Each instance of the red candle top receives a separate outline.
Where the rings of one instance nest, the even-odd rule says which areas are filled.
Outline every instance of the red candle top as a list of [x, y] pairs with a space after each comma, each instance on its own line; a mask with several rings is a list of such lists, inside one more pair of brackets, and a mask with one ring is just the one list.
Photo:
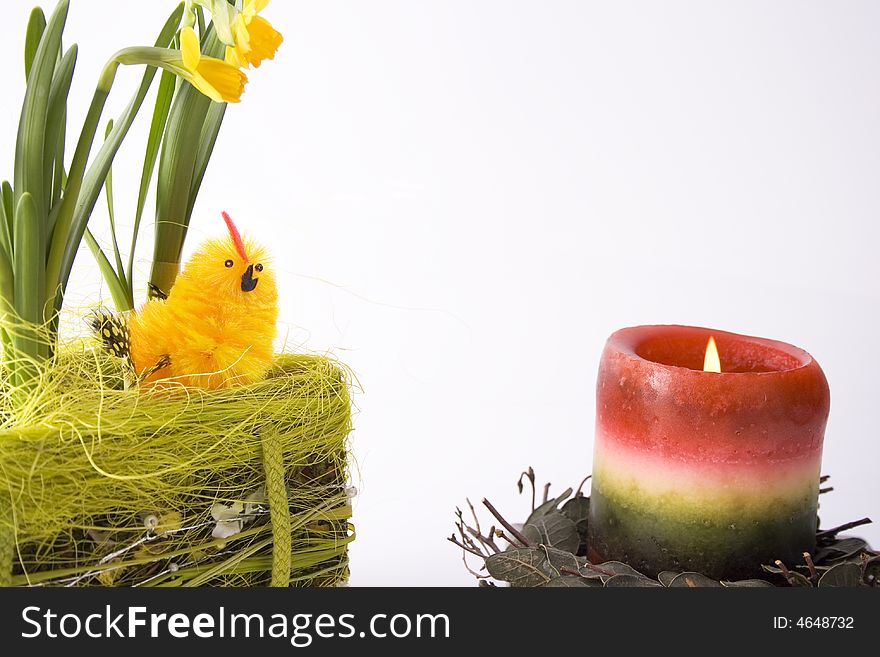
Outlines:
[[[757, 459], [776, 460], [821, 449], [830, 403], [829, 387], [820, 366], [806, 351], [782, 342], [703, 328], [678, 326], [642, 326], [619, 330], [608, 339], [599, 372], [599, 425], [613, 429], [618, 442], [632, 448], [676, 453], [682, 459], [734, 461]], [[714, 338], [720, 357], [721, 373], [703, 371], [708, 338]]]

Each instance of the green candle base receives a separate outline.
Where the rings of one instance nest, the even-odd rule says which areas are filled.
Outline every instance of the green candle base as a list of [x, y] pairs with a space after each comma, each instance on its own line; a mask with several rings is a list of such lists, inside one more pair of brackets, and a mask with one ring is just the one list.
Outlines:
[[655, 576], [664, 571], [690, 571], [702, 573], [715, 579], [736, 580], [762, 576], [761, 564], [772, 564], [778, 559], [788, 563], [802, 562], [804, 552], [814, 552], [816, 545], [816, 506], [802, 504], [783, 506], [769, 504], [766, 514], [752, 518], [683, 514], [676, 514], [674, 510], [650, 512], [625, 500], [609, 495], [594, 483], [590, 503], [590, 518], [587, 556], [593, 564], [611, 560], [625, 562], [646, 575]]

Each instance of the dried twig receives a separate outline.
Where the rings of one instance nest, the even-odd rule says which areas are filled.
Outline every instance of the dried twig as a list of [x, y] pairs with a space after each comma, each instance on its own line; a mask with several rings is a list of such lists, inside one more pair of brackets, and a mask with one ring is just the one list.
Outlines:
[[530, 466], [527, 471], [522, 472], [517, 483], [519, 493], [521, 494], [523, 490], [523, 485], [522, 480], [524, 476], [529, 480], [531, 487], [531, 507], [533, 512], [535, 509], [535, 496], [536, 492], [535, 487], [535, 474], [533, 468]]
[[588, 475], [582, 480], [575, 493], [574, 497], [577, 498], [582, 496], [582, 490], [584, 485], [587, 481], [591, 479], [591, 475]]
[[583, 567], [587, 569], [598, 573], [604, 575], [611, 577], [615, 575], [615, 573], [602, 568], [593, 564], [587, 562], [583, 564]]
[[501, 515], [493, 505], [485, 498], [481, 501], [505, 529], [525, 547], [532, 547], [531, 543], [514, 527], [506, 520]]
[[475, 511], [474, 507], [469, 498], [465, 498], [468, 505], [472, 515], [474, 519], [474, 528], [478, 534], [483, 534], [480, 526], [479, 519]]
[[843, 531], [871, 523], [871, 519], [866, 517], [859, 520], [854, 521], [826, 530], [821, 531], [816, 534], [816, 538], [819, 539], [831, 536], [832, 537], [838, 533]]
[[809, 552], [804, 552], [803, 555], [804, 560], [808, 568], [810, 574], [810, 578], [811, 582], [815, 584], [818, 582], [819, 576], [812, 558]]
[[475, 550], [482, 552], [481, 548], [474, 541], [466, 532], [463, 523], [456, 523], [456, 527], [458, 530], [461, 537], [462, 543]]
[[459, 547], [464, 550], [481, 558], [485, 558], [485, 555], [476, 550], [470, 548], [458, 541], [454, 535], [451, 536], [446, 539]]
[[523, 546], [520, 543], [520, 542], [507, 536], [502, 529], [495, 529], [495, 536], [499, 538], [503, 539], [513, 546], [518, 548]]
[[456, 525], [463, 534], [462, 528], [480, 543], [482, 547], [487, 548], [495, 553], [500, 552], [500, 549], [491, 537], [494, 531], [494, 527], [490, 528], [488, 537], [483, 535], [481, 529], [475, 510], [469, 499], [467, 501], [474, 519], [476, 527], [472, 527], [464, 522], [461, 509], [457, 507], [456, 512], [459, 521]]

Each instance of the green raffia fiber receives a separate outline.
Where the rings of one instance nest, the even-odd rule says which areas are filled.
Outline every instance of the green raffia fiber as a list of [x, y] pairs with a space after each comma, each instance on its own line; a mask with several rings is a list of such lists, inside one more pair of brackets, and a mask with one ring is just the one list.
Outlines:
[[[38, 383], [25, 401], [11, 393], [9, 380], [0, 381], [0, 584], [63, 585], [229, 586], [280, 585], [333, 586], [348, 579], [347, 545], [354, 537], [347, 484], [348, 470], [347, 439], [351, 429], [350, 374], [341, 364], [322, 356], [281, 354], [264, 382], [215, 392], [181, 387], [149, 390], [125, 389], [125, 372], [121, 364], [87, 341], [65, 345], [48, 367], [41, 367]], [[238, 534], [225, 538], [213, 538], [217, 507], [250, 511]]]

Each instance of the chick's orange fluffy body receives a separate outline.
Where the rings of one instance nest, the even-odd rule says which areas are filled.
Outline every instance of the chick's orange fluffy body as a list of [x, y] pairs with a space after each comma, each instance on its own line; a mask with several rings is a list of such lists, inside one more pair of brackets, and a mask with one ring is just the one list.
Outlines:
[[[187, 263], [178, 277], [166, 300], [150, 300], [129, 319], [130, 356], [136, 372], [143, 375], [165, 359], [170, 363], [145, 377], [143, 381], [170, 380], [192, 386], [214, 389], [253, 382], [263, 377], [272, 363], [278, 308], [277, 290], [274, 275], [264, 248], [248, 240], [238, 243], [231, 237], [206, 241]], [[257, 281], [252, 289], [245, 291], [245, 275]]]

